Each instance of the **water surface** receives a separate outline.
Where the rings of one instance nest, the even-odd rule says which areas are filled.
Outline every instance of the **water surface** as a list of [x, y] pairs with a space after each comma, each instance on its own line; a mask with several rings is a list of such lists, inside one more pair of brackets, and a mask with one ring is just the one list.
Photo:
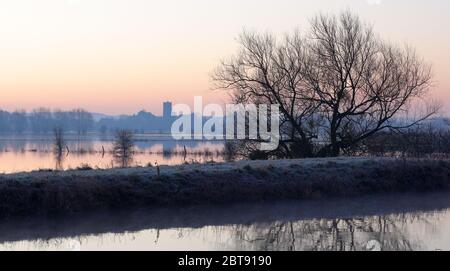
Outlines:
[[[111, 153], [113, 141], [113, 137], [104, 135], [89, 135], [85, 136], [71, 135], [64, 136], [68, 147], [63, 155], [59, 157], [54, 154], [51, 134], [47, 135], [0, 135], [0, 173], [8, 173], [25, 172], [46, 169], [73, 169], [87, 164], [93, 168], [109, 168], [121, 165], [114, 158]], [[222, 152], [224, 143], [220, 141], [196, 141], [192, 140], [176, 141], [168, 135], [137, 135], [135, 137], [136, 148], [134, 157], [129, 166], [145, 166], [149, 163], [163, 165], [175, 165], [185, 163], [214, 161], [219, 162], [223, 161]]]
[[0, 222], [0, 250], [185, 250], [189, 251], [208, 250], [273, 250], [287, 251], [291, 250], [336, 251], [383, 250], [450, 250], [450, 193], [434, 193], [422, 195], [413, 194], [385, 196], [374, 196], [355, 199], [297, 202], [296, 201], [236, 205], [225, 207], [200, 206], [186, 208], [143, 210], [85, 215], [81, 217], [6, 221]]

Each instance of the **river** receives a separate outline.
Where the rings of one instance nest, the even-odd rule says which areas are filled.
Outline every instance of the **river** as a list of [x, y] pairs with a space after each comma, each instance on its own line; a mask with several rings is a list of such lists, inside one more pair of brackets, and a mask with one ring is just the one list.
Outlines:
[[296, 202], [298, 201], [243, 204], [228, 206], [202, 206], [179, 208], [160, 208], [156, 209], [86, 214], [78, 217], [21, 219], [0, 222], [0, 250], [166, 250], [198, 251], [203, 250], [312, 251], [406, 250], [450, 250], [450, 193], [433, 193], [431, 194], [412, 194], [364, 197], [362, 198]]

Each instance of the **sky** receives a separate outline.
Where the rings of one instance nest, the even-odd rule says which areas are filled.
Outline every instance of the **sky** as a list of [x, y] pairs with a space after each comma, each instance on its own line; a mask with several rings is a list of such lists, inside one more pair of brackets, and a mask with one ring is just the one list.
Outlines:
[[125, 114], [134, 113], [142, 109], [161, 114], [163, 101], [192, 104], [195, 96], [204, 96], [204, 102], [225, 103], [226, 93], [211, 90], [210, 75], [221, 59], [231, 56], [237, 49], [236, 38], [244, 29], [281, 34], [297, 29], [307, 28], [309, 19], [320, 12], [335, 13], [348, 9], [357, 13], [364, 20], [374, 25], [376, 32], [389, 41], [400, 44], [406, 43], [416, 48], [419, 54], [433, 65], [435, 85], [432, 96], [444, 103], [444, 111], [450, 112], [450, 15], [450, 0], [313, 0], [309, 1], [291, 0], [163, 0], [0, 0], [0, 108], [6, 110], [24, 109], [29, 110], [41, 106], [63, 109], [81, 107], [93, 112], [112, 114]]

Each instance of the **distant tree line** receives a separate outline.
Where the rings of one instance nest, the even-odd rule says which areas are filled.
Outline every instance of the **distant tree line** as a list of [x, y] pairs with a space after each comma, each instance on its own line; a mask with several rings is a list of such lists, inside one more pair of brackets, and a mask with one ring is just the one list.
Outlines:
[[111, 133], [114, 134], [119, 130], [128, 130], [134, 133], [145, 133], [149, 132], [160, 133], [166, 133], [170, 132], [171, 122], [159, 116], [156, 116], [149, 112], [143, 111], [133, 115], [123, 115], [116, 117], [110, 117], [106, 116], [96, 121], [93, 114], [83, 109], [75, 109], [67, 111], [57, 110], [51, 110], [47, 108], [38, 108], [28, 112], [21, 110], [17, 110], [13, 112], [4, 111], [0, 109], [0, 133], [13, 133], [18, 134], [27, 132], [32, 133], [53, 133], [56, 128], [61, 130], [65, 133], [70, 132], [81, 134], [85, 134], [89, 132]]
[[171, 121], [155, 115], [149, 112], [143, 110], [133, 115], [123, 115], [116, 118], [110, 117], [106, 117], [99, 120], [96, 124], [100, 133], [115, 133], [119, 130], [126, 130], [131, 131], [134, 133], [142, 133], [151, 132], [166, 133], [170, 132], [171, 125]]
[[68, 111], [56, 110], [52, 110], [45, 108], [37, 108], [28, 113], [23, 110], [18, 110], [11, 112], [0, 110], [0, 133], [18, 133], [18, 134], [27, 132], [40, 133], [52, 133], [56, 127], [57, 128], [67, 132], [74, 132], [80, 134], [85, 134], [94, 127], [94, 122], [93, 115], [85, 110], [81, 109], [75, 109]]
[[403, 157], [426, 158], [446, 158], [450, 157], [450, 129], [436, 127], [430, 124], [422, 125], [399, 131], [386, 131], [369, 138], [351, 150], [351, 154], [359, 154], [377, 156], [390, 156]]

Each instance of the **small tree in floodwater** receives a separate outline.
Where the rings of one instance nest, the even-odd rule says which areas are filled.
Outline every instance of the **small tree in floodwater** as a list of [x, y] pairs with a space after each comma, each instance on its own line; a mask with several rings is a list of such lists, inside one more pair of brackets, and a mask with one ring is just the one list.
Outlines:
[[60, 127], [58, 127], [53, 130], [53, 133], [54, 139], [53, 139], [55, 159], [56, 163], [56, 167], [55, 165], [56, 170], [62, 170], [63, 168], [63, 154], [65, 146], [66, 146], [64, 136], [64, 130]]
[[131, 162], [133, 157], [134, 151], [135, 146], [132, 132], [128, 130], [118, 130], [115, 135], [115, 139], [113, 145], [113, 155], [116, 160], [121, 164], [121, 167], [128, 167]]
[[54, 138], [54, 153], [57, 154], [62, 155], [62, 154], [64, 150], [65, 144], [64, 136], [64, 132], [62, 128], [58, 127], [59, 128], [55, 128], [53, 132]]

